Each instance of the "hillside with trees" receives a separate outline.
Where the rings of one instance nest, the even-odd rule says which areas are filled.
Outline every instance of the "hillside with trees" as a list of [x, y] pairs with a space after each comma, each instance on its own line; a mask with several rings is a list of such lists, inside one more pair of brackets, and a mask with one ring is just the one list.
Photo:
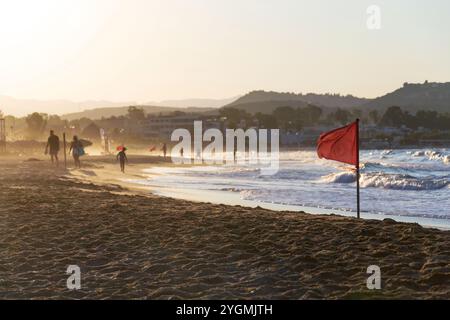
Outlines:
[[316, 94], [312, 93], [304, 94], [271, 92], [263, 91], [252, 91], [225, 107], [232, 107], [245, 108], [252, 110], [258, 103], [260, 104], [264, 103], [265, 109], [258, 111], [263, 112], [270, 112], [280, 106], [289, 105], [293, 107], [298, 106], [304, 106], [310, 104], [328, 108], [336, 108], [340, 107], [344, 108], [348, 107], [350, 108], [359, 106], [369, 101], [369, 99], [359, 98], [349, 95], [345, 96], [337, 94]]
[[374, 99], [360, 107], [363, 108], [378, 109], [383, 111], [392, 106], [398, 106], [405, 110], [407, 110], [411, 113], [414, 113], [420, 110], [426, 110], [442, 112], [450, 112], [450, 83], [437, 83], [425, 81], [423, 84], [415, 84], [405, 83], [402, 88], [396, 90], [381, 97]]
[[325, 110], [338, 108], [345, 109], [359, 109], [366, 113], [376, 110], [381, 113], [391, 106], [398, 106], [411, 113], [415, 113], [420, 110], [436, 111], [441, 113], [450, 112], [450, 83], [438, 83], [425, 81], [424, 83], [418, 84], [405, 83], [401, 88], [374, 99], [370, 99], [360, 98], [349, 95], [345, 96], [337, 94], [312, 94], [314, 93], [302, 94], [259, 91], [253, 91], [243, 96], [225, 107], [232, 107], [244, 110], [255, 115], [258, 112], [269, 114], [279, 107], [286, 106], [295, 107], [303, 107], [309, 104], [319, 106]]

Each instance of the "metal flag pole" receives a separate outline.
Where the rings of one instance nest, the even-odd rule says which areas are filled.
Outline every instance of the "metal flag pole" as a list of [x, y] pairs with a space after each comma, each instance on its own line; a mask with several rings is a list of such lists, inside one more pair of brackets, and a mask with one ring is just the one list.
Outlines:
[[357, 159], [356, 164], [356, 169], [357, 199], [357, 217], [359, 220], [360, 216], [360, 161], [359, 152], [360, 148], [359, 133], [359, 119], [356, 119], [356, 155]]

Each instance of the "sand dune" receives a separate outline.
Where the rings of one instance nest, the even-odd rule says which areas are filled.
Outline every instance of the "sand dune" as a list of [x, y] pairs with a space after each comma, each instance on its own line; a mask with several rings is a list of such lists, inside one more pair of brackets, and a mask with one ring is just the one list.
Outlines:
[[[3, 161], [0, 166], [1, 199], [0, 216], [0, 299], [44, 299], [255, 299], [446, 298], [450, 298], [450, 232], [423, 228], [418, 225], [398, 223], [390, 220], [380, 221], [359, 220], [336, 216], [323, 216], [199, 203], [164, 198], [151, 195], [134, 194], [117, 185], [97, 184], [89, 182], [105, 164], [104, 159], [90, 161], [84, 170], [71, 175], [63, 170], [55, 170], [46, 162]], [[73, 264], [79, 265], [82, 273], [82, 290], [70, 292], [66, 287], [66, 267]], [[379, 265], [382, 271], [382, 291], [370, 291], [366, 288], [367, 266]]]

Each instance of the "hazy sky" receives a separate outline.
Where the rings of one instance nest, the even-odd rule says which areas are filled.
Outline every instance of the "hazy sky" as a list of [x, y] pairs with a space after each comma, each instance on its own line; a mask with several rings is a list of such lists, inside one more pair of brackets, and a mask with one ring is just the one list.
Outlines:
[[[257, 0], [0, 0], [0, 94], [18, 98], [83, 100], [94, 99], [105, 99], [113, 101], [148, 101], [197, 97], [208, 98], [225, 98], [257, 89], [298, 92], [332, 92], [370, 97], [378, 96], [401, 86], [403, 82], [450, 81], [450, 0], [393, 0], [383, 1], [347, 0], [343, 1]], [[368, 5], [377, 4], [381, 9], [381, 30], [369, 30], [366, 25]]]

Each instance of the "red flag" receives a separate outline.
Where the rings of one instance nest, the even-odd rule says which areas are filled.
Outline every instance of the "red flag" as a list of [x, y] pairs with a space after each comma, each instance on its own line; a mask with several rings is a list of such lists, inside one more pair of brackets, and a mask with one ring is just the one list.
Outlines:
[[358, 144], [358, 121], [353, 122], [353, 123], [341, 128], [336, 129], [326, 133], [321, 134], [318, 141], [317, 152], [319, 158], [323, 158], [333, 160], [357, 166], [358, 162], [359, 145]]

